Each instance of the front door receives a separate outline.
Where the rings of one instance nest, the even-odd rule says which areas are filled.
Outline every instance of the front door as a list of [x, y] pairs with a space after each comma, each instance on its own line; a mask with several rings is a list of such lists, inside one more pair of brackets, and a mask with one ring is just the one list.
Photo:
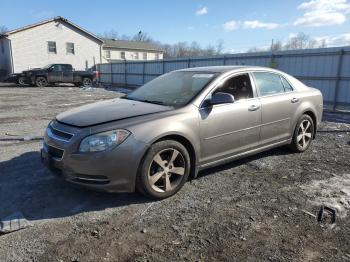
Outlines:
[[51, 83], [56, 83], [62, 82], [62, 69], [61, 65], [57, 64], [51, 67], [49, 72], [48, 73], [48, 81]]
[[259, 99], [257, 98], [251, 83], [251, 79], [249, 74], [239, 74], [228, 79], [212, 93], [219, 92], [231, 93], [235, 99], [234, 103], [230, 104], [215, 105], [210, 107], [201, 108], [199, 111], [200, 115], [201, 135], [201, 164], [211, 163], [258, 147], [259, 143], [259, 136], [261, 120], [261, 107]]

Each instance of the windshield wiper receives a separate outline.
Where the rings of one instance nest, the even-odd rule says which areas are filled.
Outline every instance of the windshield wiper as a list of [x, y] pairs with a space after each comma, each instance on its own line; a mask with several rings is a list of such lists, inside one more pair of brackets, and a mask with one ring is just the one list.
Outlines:
[[152, 100], [146, 100], [148, 99], [144, 100], [137, 100], [141, 102], [142, 102], [155, 104], [167, 106], [168, 105], [164, 103], [164, 102]]
[[165, 103], [160, 101], [152, 100], [144, 99], [146, 100], [131, 98], [133, 97], [124, 96], [119, 98], [124, 99], [130, 100], [142, 102], [156, 104], [160, 105], [169, 106]]

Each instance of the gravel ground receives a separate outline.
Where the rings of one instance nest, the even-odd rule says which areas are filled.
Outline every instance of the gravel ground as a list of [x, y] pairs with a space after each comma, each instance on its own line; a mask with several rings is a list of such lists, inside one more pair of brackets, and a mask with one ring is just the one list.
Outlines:
[[[272, 150], [226, 165], [206, 170], [200, 173], [198, 178], [187, 183], [177, 195], [165, 200], [152, 202], [136, 194], [105, 194], [88, 191], [63, 182], [48, 173], [40, 163], [39, 152], [42, 142], [37, 140], [19, 141], [6, 141], [14, 135], [33, 138], [40, 137], [48, 123], [56, 114], [72, 107], [99, 100], [117, 97], [120, 93], [97, 89], [89, 91], [71, 87], [41, 88], [12, 88], [2, 86], [0, 93], [0, 219], [20, 210], [33, 227], [0, 236], [0, 261], [217, 261], [221, 260], [244, 261], [350, 261], [350, 161], [350, 125], [333, 121], [347, 122], [346, 118], [335, 115], [329, 115], [330, 122], [322, 122], [317, 138], [310, 149], [302, 154], [292, 154], [284, 148]], [[337, 209], [337, 220], [335, 224], [317, 222], [315, 216], [322, 203]]]

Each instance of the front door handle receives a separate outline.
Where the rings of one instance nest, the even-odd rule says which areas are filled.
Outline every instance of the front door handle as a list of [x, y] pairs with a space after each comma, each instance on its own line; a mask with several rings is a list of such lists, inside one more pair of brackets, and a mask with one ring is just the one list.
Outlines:
[[297, 98], [293, 98], [291, 101], [291, 103], [295, 103], [299, 102], [299, 99]]
[[257, 105], [252, 105], [247, 109], [250, 111], [255, 111], [259, 109], [261, 107]]

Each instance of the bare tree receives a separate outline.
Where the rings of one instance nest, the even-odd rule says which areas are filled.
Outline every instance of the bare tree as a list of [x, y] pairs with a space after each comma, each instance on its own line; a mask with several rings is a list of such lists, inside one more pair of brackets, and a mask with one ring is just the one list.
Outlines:
[[215, 53], [218, 55], [223, 53], [224, 49], [224, 41], [223, 39], [219, 39], [216, 44], [215, 49]]
[[154, 40], [145, 32], [139, 31], [139, 32], [132, 37], [132, 38], [134, 41], [143, 42], [151, 42]]
[[274, 42], [271, 46], [271, 51], [274, 52], [283, 50], [283, 45], [281, 41], [278, 41]]
[[2, 34], [8, 31], [8, 28], [6, 26], [2, 25], [0, 25], [0, 34]]
[[110, 39], [119, 39], [119, 34], [116, 30], [112, 29], [108, 31], [106, 31], [102, 34], [99, 34], [99, 36]]

